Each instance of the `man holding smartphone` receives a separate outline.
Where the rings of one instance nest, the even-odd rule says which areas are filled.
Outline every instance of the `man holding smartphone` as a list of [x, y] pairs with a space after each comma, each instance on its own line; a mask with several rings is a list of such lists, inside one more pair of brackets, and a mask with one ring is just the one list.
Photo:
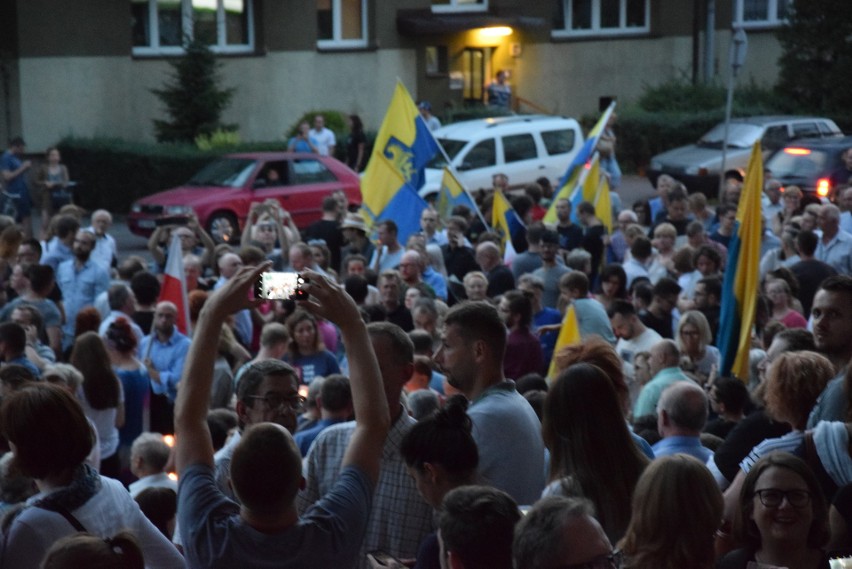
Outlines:
[[293, 501], [303, 481], [301, 456], [290, 433], [279, 424], [261, 423], [246, 430], [234, 451], [231, 466], [231, 482], [241, 506], [226, 498], [216, 486], [213, 476], [213, 449], [206, 418], [214, 362], [208, 355], [216, 350], [223, 321], [235, 311], [256, 306], [262, 300], [249, 298], [249, 292], [270, 263], [243, 268], [208, 299], [200, 315], [176, 407], [175, 420], [176, 432], [175, 461], [179, 477], [179, 523], [190, 539], [184, 544], [188, 567], [233, 567], [251, 560], [253, 566], [335, 568], [353, 565], [363, 538], [379, 473], [381, 454], [390, 423], [379, 367], [365, 327], [354, 301], [338, 286], [317, 273], [309, 272], [304, 287], [311, 299], [301, 303], [302, 307], [337, 324], [350, 357], [350, 375], [356, 426], [345, 453], [337, 483], [317, 504], [300, 516]]

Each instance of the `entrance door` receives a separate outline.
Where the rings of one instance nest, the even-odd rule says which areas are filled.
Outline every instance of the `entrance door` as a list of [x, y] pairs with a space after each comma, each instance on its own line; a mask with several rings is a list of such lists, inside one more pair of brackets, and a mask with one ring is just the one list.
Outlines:
[[463, 96], [465, 103], [481, 103], [483, 100], [483, 87], [485, 79], [485, 64], [486, 58], [484, 50], [479, 48], [465, 48], [462, 55], [463, 75], [464, 79]]

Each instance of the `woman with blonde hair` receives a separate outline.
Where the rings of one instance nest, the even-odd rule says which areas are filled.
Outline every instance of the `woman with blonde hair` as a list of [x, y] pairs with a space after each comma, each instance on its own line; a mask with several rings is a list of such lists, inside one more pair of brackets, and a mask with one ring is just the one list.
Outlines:
[[772, 232], [776, 235], [781, 235], [783, 231], [784, 226], [795, 217], [801, 214], [803, 210], [802, 203], [803, 192], [797, 185], [784, 186], [782, 199], [783, 203], [783, 208], [771, 219], [771, 226]]
[[720, 352], [715, 346], [711, 345], [712, 339], [712, 334], [709, 323], [703, 313], [695, 310], [691, 310], [683, 314], [678, 322], [676, 340], [682, 356], [682, 367], [685, 371], [693, 373], [703, 384], [709, 376], [714, 366], [718, 368], [720, 357]]
[[802, 314], [793, 308], [793, 298], [791, 288], [787, 281], [782, 278], [775, 278], [766, 282], [766, 292], [772, 306], [772, 311], [771, 318], [781, 323], [787, 328], [807, 328], [807, 321]]
[[691, 456], [677, 454], [656, 459], [647, 467], [637, 483], [632, 500], [632, 516], [625, 536], [618, 545], [626, 557], [624, 567], [631, 569], [711, 569], [715, 565], [714, 544], [714, 533], [720, 525], [723, 504], [721, 494], [715, 481], [706, 466]]

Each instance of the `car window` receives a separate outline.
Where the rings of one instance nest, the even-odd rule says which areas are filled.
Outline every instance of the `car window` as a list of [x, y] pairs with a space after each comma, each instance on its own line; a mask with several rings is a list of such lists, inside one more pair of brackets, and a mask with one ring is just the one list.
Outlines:
[[323, 163], [318, 160], [312, 159], [300, 159], [291, 161], [292, 176], [291, 177], [291, 184], [298, 185], [335, 181], [336, 177]]
[[[756, 140], [760, 139], [763, 128], [757, 125], [744, 123], [730, 123], [727, 140], [729, 148], [748, 148], [752, 146]], [[721, 149], [724, 136], [724, 123], [720, 123], [703, 136], [697, 143], [698, 147]]]
[[478, 143], [467, 152], [462, 161], [462, 169], [473, 169], [494, 166], [496, 163], [496, 148], [494, 139], [486, 139]]
[[815, 122], [802, 122], [793, 124], [793, 133], [795, 138], [800, 138], [819, 137], [819, 130]]
[[761, 145], [764, 150], [776, 150], [781, 148], [788, 142], [789, 137], [786, 125], [779, 125], [777, 126], [768, 127], [762, 139]]
[[820, 132], [821, 136], [831, 136], [837, 133], [829, 124], [824, 121], [818, 121], [818, 125]]
[[272, 187], [289, 185], [289, 167], [287, 161], [274, 161], [265, 163], [255, 180], [255, 187]]
[[522, 134], [518, 135], [506, 136], [502, 138], [504, 158], [505, 163], [515, 162], [537, 158], [537, 151], [534, 138], [531, 134]]
[[443, 148], [444, 152], [440, 152], [439, 151], [425, 167], [430, 168], [441, 169], [447, 166], [447, 161], [444, 153], [448, 156], [450, 160], [453, 160], [456, 156], [464, 147], [468, 141], [441, 138], [437, 140], [440, 146]]
[[189, 180], [186, 185], [191, 186], [205, 186], [242, 187], [253, 171], [256, 165], [256, 161], [251, 159], [235, 158], [224, 158], [215, 161], [204, 167]]
[[575, 142], [575, 132], [569, 128], [564, 130], [544, 131], [541, 134], [545, 147], [549, 155], [554, 155], [568, 153], [573, 149]]
[[774, 177], [779, 178], [799, 177], [806, 178], [817, 176], [824, 171], [829, 161], [829, 154], [822, 150], [797, 147], [791, 146], [773, 155], [766, 163], [766, 168], [771, 171]]

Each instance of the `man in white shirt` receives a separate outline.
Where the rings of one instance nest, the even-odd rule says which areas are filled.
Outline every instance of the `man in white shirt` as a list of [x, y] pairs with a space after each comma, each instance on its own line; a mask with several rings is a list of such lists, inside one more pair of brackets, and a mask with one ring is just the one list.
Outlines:
[[613, 331], [619, 339], [615, 347], [616, 351], [623, 362], [623, 370], [634, 400], [641, 386], [633, 385], [634, 375], [634, 357], [637, 353], [650, 351], [651, 347], [662, 339], [659, 333], [645, 326], [639, 318], [632, 303], [624, 300], [615, 300], [608, 311], [608, 314]]
[[91, 220], [91, 225], [87, 230], [94, 234], [96, 238], [96, 243], [90, 257], [92, 261], [99, 264], [109, 271], [113, 264], [117, 259], [117, 245], [114, 237], [107, 233], [113, 222], [112, 216], [109, 211], [103, 209], [99, 209], [92, 213]]
[[317, 149], [318, 154], [325, 156], [334, 156], [336, 143], [336, 138], [334, 134], [330, 129], [326, 128], [323, 115], [316, 115], [314, 119], [314, 128], [310, 131], [309, 136], [310, 140]]
[[135, 498], [143, 491], [149, 488], [157, 488], [161, 487], [171, 489], [177, 492], [177, 482], [169, 477], [165, 471], [170, 453], [170, 448], [163, 440], [162, 434], [146, 432], [135, 439], [131, 447], [130, 464], [131, 472], [140, 479], [129, 485], [130, 495]]

